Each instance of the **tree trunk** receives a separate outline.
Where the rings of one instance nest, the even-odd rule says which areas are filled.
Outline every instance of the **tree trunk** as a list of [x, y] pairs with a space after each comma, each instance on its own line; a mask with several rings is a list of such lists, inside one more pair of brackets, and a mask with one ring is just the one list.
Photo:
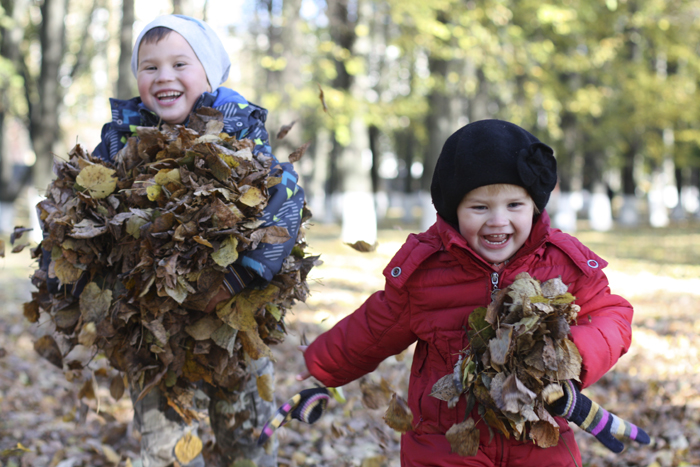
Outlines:
[[[5, 154], [5, 119], [11, 115], [7, 113], [10, 103], [8, 97], [8, 90], [0, 88], [0, 203], [10, 207], [17, 197], [22, 187], [28, 183], [31, 175], [31, 171], [25, 171], [20, 178], [16, 178], [13, 173], [13, 164], [9, 154]], [[7, 18], [12, 20], [11, 27], [0, 27], [0, 55], [16, 66], [20, 58], [20, 44], [23, 33], [20, 20], [28, 5], [26, 0], [15, 1], [11, 0], [2, 0], [0, 4], [5, 11]]]
[[44, 0], [41, 10], [42, 14], [42, 22], [40, 32], [40, 41], [42, 53], [41, 64], [41, 70], [37, 86], [38, 100], [31, 102], [30, 127], [30, 134], [36, 157], [36, 161], [33, 172], [35, 185], [42, 194], [52, 177], [54, 146], [58, 142], [60, 131], [58, 113], [63, 97], [63, 91], [59, 83], [59, 70], [65, 51], [65, 25], [64, 21], [67, 11], [67, 0]]
[[129, 99], [135, 95], [135, 80], [132, 73], [131, 66], [131, 61], [133, 42], [133, 25], [135, 18], [134, 0], [123, 0], [122, 5], [122, 16], [120, 32], [120, 53], [118, 65], [118, 76], [116, 93], [117, 99]]
[[421, 229], [425, 230], [436, 221], [436, 214], [430, 194], [430, 189], [436, 163], [446, 140], [452, 133], [458, 129], [459, 99], [449, 91], [446, 85], [447, 78], [450, 68], [451, 62], [445, 60], [430, 58], [429, 63], [430, 71], [436, 82], [429, 96], [429, 113], [427, 117], [428, 146], [424, 158], [424, 168], [421, 180], [421, 190], [420, 197], [423, 214], [421, 221]]

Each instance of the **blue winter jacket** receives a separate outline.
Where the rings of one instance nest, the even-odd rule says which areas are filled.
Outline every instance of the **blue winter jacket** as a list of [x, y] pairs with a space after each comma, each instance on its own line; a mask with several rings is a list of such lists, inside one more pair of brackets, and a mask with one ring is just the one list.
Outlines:
[[[228, 88], [221, 87], [212, 93], [204, 93], [195, 104], [193, 111], [202, 107], [213, 107], [224, 115], [224, 132], [234, 136], [238, 139], [247, 138], [255, 142], [254, 153], [262, 153], [273, 158], [272, 172], [281, 175], [282, 182], [269, 189], [269, 201], [260, 218], [265, 222], [261, 227], [276, 226], [287, 228], [291, 238], [283, 244], [260, 243], [255, 250], [243, 252], [236, 263], [230, 267], [224, 283], [232, 294], [237, 293], [255, 278], [251, 271], [261, 278], [261, 282], [268, 282], [280, 271], [283, 261], [290, 253], [295, 243], [300, 226], [304, 199], [303, 189], [298, 185], [298, 177], [291, 163], [280, 163], [271, 152], [268, 133], [264, 127], [268, 110], [248, 102], [241, 94]], [[125, 145], [128, 138], [132, 136], [137, 126], [157, 126], [160, 118], [153, 112], [146, 108], [138, 96], [129, 100], [110, 99], [112, 111], [112, 121], [104, 125], [101, 134], [101, 143], [93, 150], [93, 155], [111, 163], [115, 156]]]

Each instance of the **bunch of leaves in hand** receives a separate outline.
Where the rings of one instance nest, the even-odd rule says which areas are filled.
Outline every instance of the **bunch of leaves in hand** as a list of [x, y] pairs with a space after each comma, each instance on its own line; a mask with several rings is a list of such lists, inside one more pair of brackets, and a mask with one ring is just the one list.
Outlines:
[[[234, 389], [247, 374], [246, 360], [270, 356], [269, 346], [285, 339], [284, 315], [296, 300], [305, 300], [308, 292], [306, 277], [319, 258], [307, 256], [303, 227], [295, 240], [295, 246], [279, 273], [263, 289], [248, 288], [209, 314], [203, 311], [222, 286], [224, 275], [240, 254], [264, 243], [283, 243], [291, 238], [286, 228], [274, 226], [264, 227], [259, 217], [269, 199], [268, 189], [281, 182], [281, 170], [263, 153], [253, 153], [255, 142], [223, 134], [223, 116], [214, 109], [204, 107], [191, 115], [189, 127], [163, 125], [162, 129], [139, 128], [112, 164], [93, 158], [78, 145], [69, 153], [69, 160], [56, 164], [57, 179], [47, 188], [47, 198], [37, 206], [47, 236], [33, 254], [40, 258], [42, 248], [51, 252], [48, 274], [39, 268], [32, 278], [38, 289], [25, 307], [25, 316], [33, 323], [43, 318], [55, 330], [36, 343], [37, 351], [74, 376], [83, 370], [98, 352], [104, 354], [115, 369], [141, 385], [144, 392], [159, 384], [174, 406], [185, 413], [190, 384], [202, 380], [216, 386]], [[49, 293], [48, 280], [59, 280], [60, 293]], [[302, 223], [312, 216], [303, 208]]]
[[[569, 339], [570, 325], [575, 323], [580, 308], [574, 302], [575, 298], [569, 292], [559, 277], [542, 283], [522, 272], [510, 286], [499, 291], [488, 308], [479, 308], [470, 314], [468, 335], [471, 346], [462, 351], [453, 373], [442, 378], [433, 387], [433, 396], [446, 401], [453, 408], [464, 393], [467, 400], [467, 416], [471, 414], [474, 405], [478, 404], [478, 413], [490, 430], [494, 429], [506, 436], [523, 440], [528, 436], [542, 448], [557, 445], [559, 437], [558, 424], [544, 406], [563, 395], [559, 382], [572, 379], [579, 380], [581, 368], [581, 357], [574, 343]], [[469, 418], [464, 422], [454, 426], [446, 433], [455, 451], [466, 456], [476, 455], [479, 439], [478, 421]]]

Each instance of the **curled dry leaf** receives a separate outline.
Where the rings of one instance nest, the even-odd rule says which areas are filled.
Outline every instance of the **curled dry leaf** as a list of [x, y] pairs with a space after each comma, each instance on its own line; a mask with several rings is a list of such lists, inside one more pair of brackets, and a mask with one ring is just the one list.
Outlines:
[[476, 455], [478, 451], [480, 434], [479, 430], [475, 427], [474, 419], [470, 418], [463, 422], [452, 426], [445, 435], [450, 444], [452, 452], [464, 457], [472, 457]]
[[296, 122], [296, 120], [295, 120], [290, 123], [281, 127], [276, 136], [277, 139], [283, 139], [289, 132], [292, 128]]
[[413, 415], [405, 400], [395, 393], [393, 393], [388, 408], [384, 416], [384, 420], [388, 426], [397, 431], [403, 433], [412, 430]]
[[356, 241], [358, 242], [352, 243], [346, 243], [346, 244], [355, 250], [361, 252], [372, 252], [376, 250], [377, 244], [373, 244], [373, 245], [361, 240]]
[[34, 350], [44, 358], [57, 367], [63, 369], [63, 357], [58, 345], [53, 337], [49, 335], [46, 335], [39, 338], [34, 344]]
[[307, 142], [290, 154], [288, 158], [290, 163], [294, 163], [300, 160], [303, 156], [308, 148], [311, 144], [311, 142]]

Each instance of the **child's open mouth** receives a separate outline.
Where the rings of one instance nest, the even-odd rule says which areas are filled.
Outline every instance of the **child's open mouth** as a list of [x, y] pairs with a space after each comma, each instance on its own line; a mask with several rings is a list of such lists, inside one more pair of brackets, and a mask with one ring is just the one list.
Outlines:
[[165, 92], [156, 94], [156, 97], [160, 102], [165, 103], [171, 102], [175, 100], [180, 97], [183, 93], [175, 91], [167, 91], [169, 92]]
[[484, 241], [488, 244], [493, 245], [501, 245], [507, 242], [510, 236], [509, 234], [498, 234], [494, 235], [487, 235], [483, 236]]

